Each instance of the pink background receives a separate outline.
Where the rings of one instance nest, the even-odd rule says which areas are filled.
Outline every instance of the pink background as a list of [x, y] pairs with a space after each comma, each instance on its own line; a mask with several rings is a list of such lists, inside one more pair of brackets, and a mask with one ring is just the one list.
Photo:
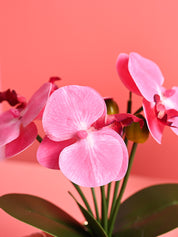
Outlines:
[[[92, 0], [88, 1], [82, 0], [48, 0], [44, 1], [40, 0], [8, 0], [6, 1], [0, 0], [0, 58], [2, 85], [3, 89], [14, 88], [19, 93], [29, 98], [35, 90], [51, 76], [59, 76], [63, 79], [59, 84], [59, 86], [74, 84], [91, 86], [101, 93], [102, 96], [112, 96], [118, 102], [121, 112], [125, 112], [125, 107], [128, 95], [128, 92], [120, 82], [116, 72], [115, 64], [118, 53], [136, 51], [144, 56], [153, 60], [159, 65], [166, 79], [165, 86], [169, 88], [174, 85], [178, 85], [178, 62], [177, 58], [178, 52], [178, 4], [177, 0], [152, 0], [148, 1], [138, 0], [135, 1], [129, 0], [122, 1], [118, 0]], [[178, 138], [166, 127], [164, 134], [162, 145], [158, 145], [151, 137], [147, 143], [139, 146], [132, 173], [143, 174], [148, 176], [178, 179], [178, 174], [177, 170], [178, 162]], [[11, 163], [11, 160], [36, 162], [35, 154], [37, 147], [37, 141], [31, 148], [18, 156], [7, 161]], [[140, 106], [140, 98], [135, 97], [134, 109]]]
[[[118, 53], [135, 51], [155, 61], [160, 67], [165, 77], [165, 86], [169, 88], [178, 84], [178, 62], [177, 58], [178, 52], [178, 0], [151, 0], [147, 1], [139, 0], [89, 0], [5, 0], [0, 0], [0, 75], [3, 89], [12, 88], [28, 98], [51, 76], [60, 76], [63, 80], [57, 84], [60, 86], [74, 84], [91, 86], [100, 92], [102, 96], [112, 96], [119, 104], [120, 112], [124, 112], [128, 96], [128, 92], [120, 82], [116, 72], [115, 64]], [[1, 181], [0, 195], [11, 192], [21, 192], [35, 194], [50, 200], [70, 212], [82, 221], [81, 216], [67, 193], [71, 187], [63, 175], [57, 171], [48, 170], [38, 165], [26, 165], [25, 161], [36, 163], [36, 151], [38, 144], [36, 141], [32, 147], [16, 157], [0, 163], [0, 175]], [[163, 138], [162, 145], [158, 144], [150, 137], [148, 142], [139, 146], [132, 172], [134, 174], [155, 177], [150, 179], [131, 178], [126, 196], [143, 187], [154, 183], [178, 181], [178, 138], [166, 127]], [[2, 236], [22, 236], [37, 230], [16, 220], [0, 210], [0, 230]], [[135, 96], [134, 110], [140, 107], [140, 98]], [[177, 236], [174, 231], [164, 236]]]

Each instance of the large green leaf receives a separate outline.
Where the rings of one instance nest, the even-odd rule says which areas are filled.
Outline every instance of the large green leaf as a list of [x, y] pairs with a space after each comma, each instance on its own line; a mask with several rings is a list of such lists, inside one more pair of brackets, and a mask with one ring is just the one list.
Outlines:
[[70, 192], [69, 192], [70, 194], [74, 199], [84, 216], [87, 221], [88, 222], [87, 227], [90, 231], [92, 235], [92, 236], [97, 237], [107, 237], [107, 235], [103, 228], [97, 220], [92, 216], [88, 210], [87, 210], [79, 203], [78, 202]]
[[74, 219], [69, 215], [61, 209], [53, 204], [41, 198], [35, 196], [24, 194], [8, 194], [0, 197], [0, 207], [6, 212], [17, 219], [36, 227], [54, 236], [61, 237], [70, 237], [68, 236], [77, 237], [85, 237], [90, 235], [85, 231], [82, 225], [81, 225]]
[[157, 185], [146, 188], [136, 193], [123, 202], [120, 207], [117, 217], [114, 229], [113, 237], [154, 237], [160, 235], [178, 227], [178, 184], [160, 184], [162, 185]]

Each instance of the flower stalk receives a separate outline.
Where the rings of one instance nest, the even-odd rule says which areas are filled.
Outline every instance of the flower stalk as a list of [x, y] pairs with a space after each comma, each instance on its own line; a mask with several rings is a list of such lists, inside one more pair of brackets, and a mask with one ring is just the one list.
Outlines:
[[110, 198], [111, 188], [112, 182], [110, 182], [107, 186], [107, 196], [106, 200], [107, 204], [107, 208], [109, 208], [109, 204]]
[[95, 209], [96, 217], [97, 221], [100, 222], [100, 219], [99, 214], [97, 201], [96, 197], [95, 190], [94, 188], [91, 188], [92, 195]]
[[76, 184], [72, 182], [71, 182], [79, 194], [85, 205], [88, 211], [89, 211], [92, 216], [94, 216], [91, 208], [85, 196], [80, 187]]
[[112, 202], [110, 213], [110, 216], [112, 216], [115, 208], [117, 198], [119, 187], [120, 181], [116, 181], [115, 184], [114, 192]]
[[108, 225], [107, 210], [106, 196], [105, 193], [105, 186], [101, 186], [100, 188], [101, 194], [101, 203], [102, 217], [101, 222], [103, 227], [107, 234], [108, 229]]
[[113, 213], [112, 214], [110, 217], [109, 224], [109, 237], [111, 237], [114, 225], [118, 211], [119, 211], [120, 203], [124, 193], [128, 180], [131, 170], [131, 169], [133, 162], [136, 151], [137, 145], [137, 143], [133, 143], [130, 155], [129, 164], [128, 169], [123, 181], [119, 194], [118, 198], [117, 198]]

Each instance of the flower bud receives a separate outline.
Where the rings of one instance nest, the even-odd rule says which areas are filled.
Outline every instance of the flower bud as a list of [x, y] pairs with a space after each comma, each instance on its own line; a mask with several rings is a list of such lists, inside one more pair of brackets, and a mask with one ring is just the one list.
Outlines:
[[114, 114], [118, 114], [119, 112], [119, 108], [116, 102], [111, 98], [105, 98], [105, 100], [104, 98], [107, 109], [107, 114], [111, 115]]
[[139, 115], [135, 115], [138, 117], [142, 119], [143, 119], [144, 123], [143, 127], [140, 127], [140, 124], [138, 122], [134, 122], [130, 125], [125, 128], [125, 132], [127, 139], [137, 143], [143, 143], [147, 140], [149, 136], [149, 132], [145, 118], [140, 114], [137, 114]]

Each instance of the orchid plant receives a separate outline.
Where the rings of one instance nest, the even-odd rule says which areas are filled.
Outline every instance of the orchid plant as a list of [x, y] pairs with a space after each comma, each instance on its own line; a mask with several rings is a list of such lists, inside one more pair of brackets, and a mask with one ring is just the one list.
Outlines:
[[[3, 160], [11, 157], [26, 149], [37, 139], [39, 143], [37, 154], [37, 160], [41, 165], [51, 169], [58, 169], [70, 180], [83, 200], [83, 205], [70, 193], [86, 220], [84, 226], [60, 208], [46, 200], [32, 195], [12, 193], [0, 196], [0, 207], [15, 218], [39, 228], [48, 235], [60, 237], [70, 236], [75, 237], [93, 236], [97, 237], [125, 237], [129, 236], [136, 237], [154, 237], [169, 231], [174, 228], [178, 227], [178, 184], [164, 184], [152, 186], [141, 190], [122, 202], [123, 194], [125, 190], [138, 143], [142, 143], [146, 141], [150, 133], [157, 143], [161, 143], [164, 126], [169, 126], [176, 135], [178, 135], [178, 86], [168, 90], [162, 86], [164, 79], [158, 66], [150, 60], [143, 57], [137, 53], [123, 54], [118, 55], [116, 67], [120, 78], [129, 91], [129, 98], [126, 113], [119, 113], [118, 106], [112, 98], [104, 98], [92, 88], [86, 86], [70, 85], [58, 88], [56, 82], [61, 78], [53, 77], [38, 89], [28, 102], [14, 91], [9, 89], [0, 93], [0, 102], [7, 101], [11, 108], [0, 115], [0, 159]], [[132, 92], [143, 98], [143, 104], [132, 115]], [[81, 187], [87, 187], [91, 189], [95, 210], [92, 209]], [[41, 119], [45, 134], [44, 139], [39, 135], [35, 123], [35, 119]], [[95, 187], [100, 187], [101, 201], [96, 199]], [[131, 150], [128, 149], [128, 143], [132, 144]], [[99, 213], [98, 205], [101, 205], [101, 213]], [[110, 190], [113, 185], [113, 192]], [[150, 195], [153, 200], [150, 202]]]

